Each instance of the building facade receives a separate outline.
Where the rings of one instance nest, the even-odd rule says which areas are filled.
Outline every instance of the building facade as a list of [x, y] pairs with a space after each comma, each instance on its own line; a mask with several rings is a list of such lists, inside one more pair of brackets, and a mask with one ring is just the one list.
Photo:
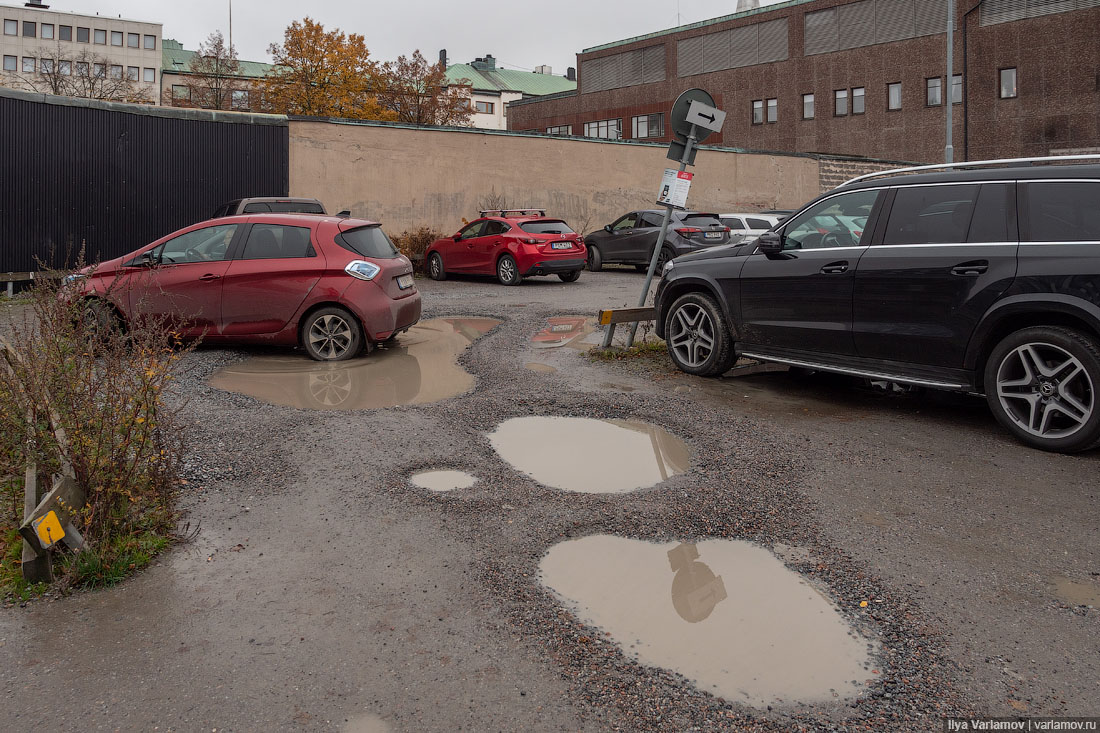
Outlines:
[[570, 73], [565, 76], [555, 76], [549, 66], [538, 66], [535, 72], [497, 68], [495, 59], [490, 53], [467, 64], [446, 65], [446, 51], [440, 51], [440, 60], [446, 67], [446, 78], [449, 85], [469, 88], [472, 109], [471, 126], [479, 128], [503, 130], [508, 129], [508, 105], [519, 100], [550, 94], [575, 91], [577, 87], [575, 74]]
[[[163, 39], [163, 62], [160, 86], [160, 98], [163, 104], [171, 106], [193, 107], [211, 107], [202, 99], [193, 99], [196, 86], [203, 83], [201, 78], [197, 79], [192, 70], [192, 61], [199, 53], [185, 49], [181, 43], [173, 39]], [[237, 111], [252, 111], [252, 86], [260, 81], [272, 68], [271, 64], [260, 62], [237, 60], [237, 69], [233, 76], [239, 83], [233, 85], [229, 91], [228, 108]]]
[[953, 69], [946, 70], [947, 3], [942, 0], [795, 0], [592, 48], [578, 54], [579, 91], [510, 104], [509, 129], [595, 137], [665, 141], [672, 138], [667, 115], [677, 95], [693, 86], [709, 91], [727, 115], [722, 132], [707, 139], [709, 143], [752, 149], [823, 153], [930, 162], [944, 160], [947, 96], [952, 100], [953, 143], [955, 160], [1044, 155], [1070, 151], [1100, 151], [1100, 0], [956, 0]]
[[80, 88], [111, 88], [124, 91], [128, 101], [158, 103], [161, 78], [162, 24], [53, 10], [39, 2], [29, 2], [24, 6], [0, 5], [0, 18], [3, 24], [0, 47], [3, 62], [0, 85], [45, 93], [62, 93]]

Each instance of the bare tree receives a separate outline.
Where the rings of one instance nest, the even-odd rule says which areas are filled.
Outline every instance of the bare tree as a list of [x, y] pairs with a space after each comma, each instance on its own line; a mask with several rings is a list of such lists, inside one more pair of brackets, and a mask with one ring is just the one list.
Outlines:
[[469, 125], [472, 112], [470, 97], [469, 80], [463, 80], [457, 85], [449, 85], [446, 78], [446, 67], [442, 62], [430, 65], [417, 49], [411, 57], [401, 56], [394, 62], [388, 62], [383, 66], [385, 85], [379, 97], [382, 106], [394, 112], [399, 121], [419, 125], [447, 125], [462, 126]]
[[250, 107], [248, 96], [252, 89], [250, 81], [240, 76], [240, 66], [235, 48], [227, 45], [220, 30], [211, 33], [189, 62], [189, 68], [180, 85], [187, 90], [185, 96], [170, 88], [165, 90], [162, 102], [166, 105], [220, 110], [246, 108]]
[[18, 73], [16, 79], [29, 90], [53, 95], [136, 103], [151, 103], [157, 96], [151, 93], [150, 87], [129, 74], [123, 65], [115, 63], [107, 57], [84, 50], [74, 56], [64, 55], [59, 46], [53, 49], [42, 47], [33, 52], [37, 54], [36, 70]]

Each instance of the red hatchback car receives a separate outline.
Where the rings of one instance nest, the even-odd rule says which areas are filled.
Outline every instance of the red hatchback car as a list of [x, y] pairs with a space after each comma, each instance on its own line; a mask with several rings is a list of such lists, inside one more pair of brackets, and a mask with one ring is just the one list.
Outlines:
[[125, 256], [88, 268], [73, 280], [92, 313], [124, 323], [144, 316], [169, 318], [187, 338], [202, 336], [205, 340], [300, 345], [312, 359], [334, 361], [348, 359], [414, 325], [421, 315], [421, 298], [414, 283], [412, 263], [397, 251], [378, 223], [365, 220], [303, 214], [262, 214], [224, 217], [184, 228]]
[[425, 252], [428, 273], [434, 280], [443, 280], [448, 273], [486, 274], [495, 275], [504, 285], [519, 285], [524, 277], [555, 274], [564, 282], [575, 282], [586, 265], [586, 249], [581, 235], [573, 231], [563, 220], [545, 217], [545, 210], [535, 209], [481, 210], [481, 217], [465, 226], [453, 236], [435, 241]]

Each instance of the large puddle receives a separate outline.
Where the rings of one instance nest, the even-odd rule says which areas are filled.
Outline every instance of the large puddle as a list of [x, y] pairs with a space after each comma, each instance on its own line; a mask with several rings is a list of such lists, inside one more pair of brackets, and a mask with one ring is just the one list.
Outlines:
[[712, 694], [756, 707], [832, 701], [857, 697], [872, 674], [869, 668], [874, 644], [855, 633], [828, 599], [765, 548], [744, 541], [708, 540], [695, 544], [661, 544], [597, 534], [554, 545], [540, 563], [540, 582], [555, 592], [580, 619], [609, 633], [622, 650], [643, 664], [673, 670]]
[[565, 346], [581, 350], [588, 350], [598, 343], [598, 339], [594, 342], [590, 338], [595, 331], [595, 320], [581, 316], [556, 316], [547, 319], [548, 325], [531, 338], [531, 345], [535, 348], [553, 348]]
[[457, 364], [457, 358], [471, 343], [501, 322], [485, 318], [445, 318], [422, 321], [397, 338], [394, 344], [376, 349], [367, 356], [345, 362], [330, 363], [316, 362], [304, 356], [268, 356], [254, 357], [221, 370], [210, 377], [209, 383], [216, 388], [248, 395], [268, 403], [307, 409], [334, 410], [380, 409], [401, 405], [430, 403], [458, 395], [473, 389], [474, 377]]
[[690, 449], [680, 440], [663, 429], [643, 422], [566, 417], [516, 417], [501, 423], [489, 436], [490, 442], [499, 455], [514, 467], [544, 485], [565, 490], [588, 493], [620, 493], [653, 485], [687, 469], [690, 461]]

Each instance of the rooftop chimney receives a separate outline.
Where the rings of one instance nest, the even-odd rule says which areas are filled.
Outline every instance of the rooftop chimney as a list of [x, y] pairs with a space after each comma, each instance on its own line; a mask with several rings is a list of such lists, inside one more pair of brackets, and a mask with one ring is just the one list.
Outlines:
[[759, 0], [738, 0], [735, 11], [737, 13], [743, 12], [759, 8], [760, 4]]
[[576, 75], [576, 71], [575, 67], [568, 67], [565, 75], [567, 80], [575, 82], [577, 80]]
[[446, 49], [441, 49], [439, 52], [439, 62], [445, 70], [448, 64], [447, 53]]
[[42, 9], [48, 9], [50, 6], [42, 4], [42, 0], [29, 0], [25, 3], [25, 7], [31, 8]]
[[482, 71], [496, 71], [496, 59], [490, 54], [486, 54], [485, 58], [478, 57], [470, 64], [475, 70]]
[[552, 75], [552, 67], [548, 65], [540, 65], [535, 67], [535, 73], [547, 75]]

